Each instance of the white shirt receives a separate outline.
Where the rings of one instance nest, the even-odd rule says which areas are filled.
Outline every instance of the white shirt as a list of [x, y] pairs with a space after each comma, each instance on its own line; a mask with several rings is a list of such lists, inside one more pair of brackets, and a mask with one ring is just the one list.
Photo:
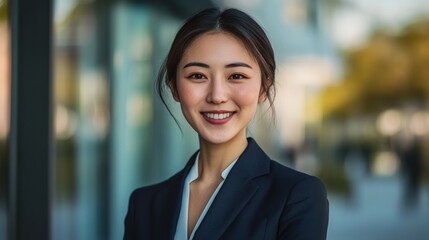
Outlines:
[[[177, 225], [174, 240], [187, 240], [188, 218], [189, 201], [190, 187], [190, 183], [198, 178], [198, 172], [199, 152], [194, 163], [185, 180], [184, 185], [182, 196], [182, 202], [181, 206], [180, 213]], [[198, 219], [193, 229], [189, 239], [192, 240], [195, 233], [211, 205], [214, 199], [221, 188], [225, 180], [232, 168], [236, 164], [237, 158], [227, 167], [223, 170], [221, 174], [222, 180], [217, 187], [211, 196]]]

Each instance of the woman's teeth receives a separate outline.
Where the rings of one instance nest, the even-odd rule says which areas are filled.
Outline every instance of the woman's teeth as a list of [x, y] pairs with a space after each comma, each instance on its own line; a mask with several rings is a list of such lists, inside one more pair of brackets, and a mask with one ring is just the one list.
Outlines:
[[205, 116], [212, 119], [221, 120], [227, 118], [231, 116], [231, 113], [219, 113], [221, 114], [215, 113], [204, 113]]

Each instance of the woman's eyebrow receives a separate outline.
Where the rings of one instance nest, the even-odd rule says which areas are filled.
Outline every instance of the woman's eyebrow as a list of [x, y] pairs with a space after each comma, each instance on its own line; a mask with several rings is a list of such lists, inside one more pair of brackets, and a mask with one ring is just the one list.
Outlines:
[[[251, 69], [253, 68], [249, 65], [243, 62], [233, 62], [235, 63], [231, 63], [224, 66], [227, 68], [242, 67], [250, 68]], [[193, 66], [206, 68], [210, 68], [211, 67], [207, 64], [200, 62], [189, 62], [191, 63], [187, 63], [183, 68], [191, 67]]]
[[233, 63], [228, 64], [224, 67], [228, 68], [241, 67], [246, 67], [251, 69], [253, 68], [249, 65], [243, 62], [235, 62]]
[[193, 66], [208, 68], [209, 68], [209, 65], [201, 62], [191, 62], [187, 64], [182, 68], [185, 68]]

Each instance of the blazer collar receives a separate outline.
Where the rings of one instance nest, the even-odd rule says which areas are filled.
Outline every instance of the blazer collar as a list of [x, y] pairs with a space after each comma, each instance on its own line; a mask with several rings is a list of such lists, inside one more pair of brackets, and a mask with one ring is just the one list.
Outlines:
[[188, 162], [182, 170], [168, 180], [167, 183], [168, 183], [167, 188], [163, 189], [158, 195], [157, 199], [155, 200], [157, 213], [156, 213], [154, 225], [159, 239], [174, 239], [174, 237], [181, 207], [182, 198], [184, 181], [192, 166], [196, 158], [198, 151], [192, 155]]
[[[244, 177], [252, 178], [269, 173], [269, 162], [270, 158], [266, 154], [259, 146], [254, 139], [249, 137], [247, 138], [248, 144], [247, 146], [237, 161], [231, 172], [238, 172], [235, 174], [240, 174]], [[195, 161], [199, 151], [196, 151], [191, 157], [188, 161], [183, 170], [182, 170], [184, 175], [182, 181], [185, 178], [191, 169]], [[233, 170], [237, 168], [239, 170]]]
[[[248, 137], [248, 145], [231, 170], [228, 176], [194, 235], [194, 239], [219, 239], [223, 233], [245, 206], [257, 190], [258, 186], [252, 179], [269, 173], [269, 158], [257, 144], [254, 139]], [[191, 157], [182, 171], [170, 179], [170, 183], [168, 189], [159, 200], [164, 202], [163, 220], [170, 219], [164, 223], [165, 228], [162, 234], [167, 239], [173, 239], [174, 237], [177, 224], [180, 212], [184, 181], [196, 159], [197, 152], [191, 156]], [[174, 204], [170, 200], [175, 199]]]

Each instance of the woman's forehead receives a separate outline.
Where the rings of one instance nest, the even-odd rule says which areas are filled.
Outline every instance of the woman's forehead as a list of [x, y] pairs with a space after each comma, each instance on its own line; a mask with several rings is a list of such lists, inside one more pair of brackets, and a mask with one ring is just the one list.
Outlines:
[[207, 32], [200, 35], [195, 38], [192, 42], [185, 50], [181, 60], [182, 64], [187, 61], [196, 61], [223, 62], [230, 62], [243, 61], [248, 62], [253, 65], [256, 64], [255, 57], [249, 52], [244, 43], [241, 39], [231, 33], [222, 31], [217, 31], [213, 32]]

